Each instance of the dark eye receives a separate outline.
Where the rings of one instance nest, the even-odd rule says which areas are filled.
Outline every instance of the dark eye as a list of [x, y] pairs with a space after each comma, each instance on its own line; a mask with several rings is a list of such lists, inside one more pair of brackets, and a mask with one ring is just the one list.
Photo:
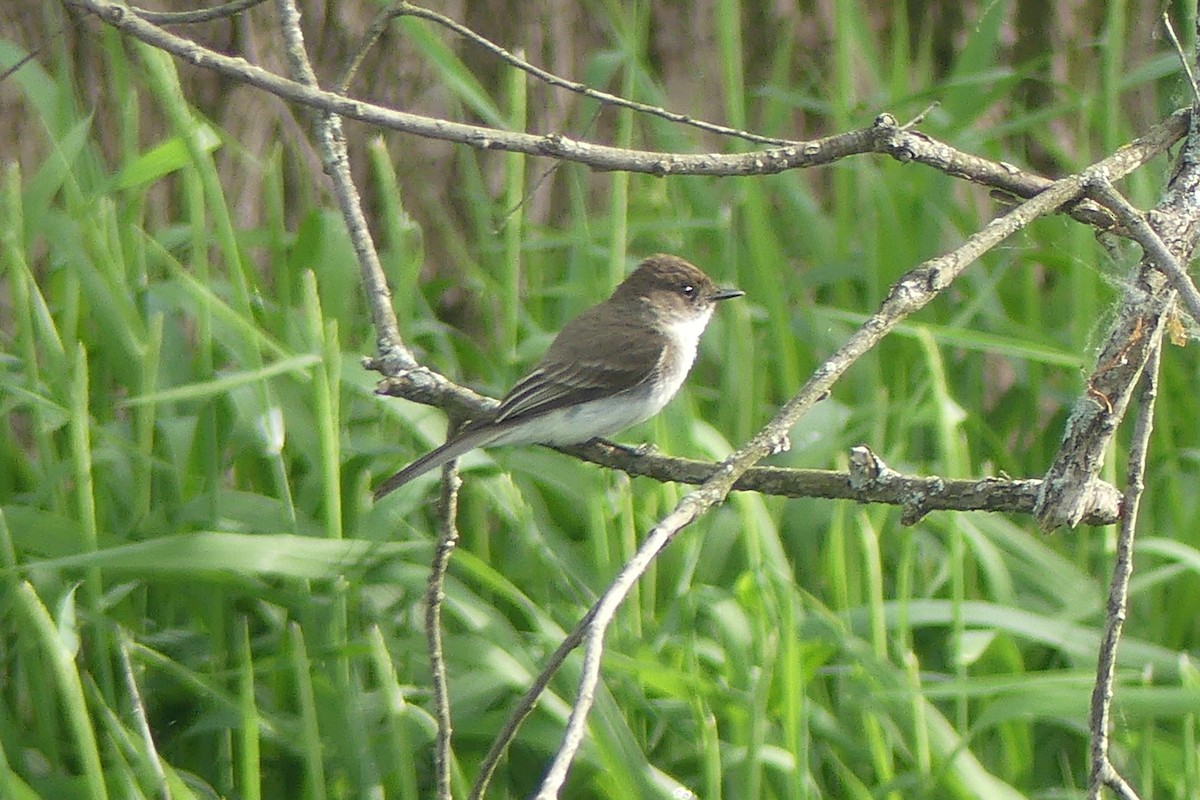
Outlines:
[[685, 296], [690, 298], [695, 296], [697, 291], [696, 286], [688, 284], [682, 286], [681, 289], [682, 292]]

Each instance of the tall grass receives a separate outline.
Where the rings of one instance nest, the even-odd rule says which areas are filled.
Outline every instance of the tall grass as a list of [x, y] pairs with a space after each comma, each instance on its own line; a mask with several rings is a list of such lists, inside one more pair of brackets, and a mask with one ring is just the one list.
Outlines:
[[[181, 92], [173, 63], [104, 32], [105, 79], [128, 100], [120, 120], [89, 115], [68, 61], [28, 65], [15, 79], [47, 156], [31, 168], [5, 164], [1, 213], [0, 530], [4, 601], [0, 622], [0, 797], [77, 797], [314, 798], [430, 796], [432, 727], [420, 603], [434, 532], [435, 475], [425, 476], [372, 507], [368, 485], [443, 436], [439, 412], [376, 396], [357, 359], [373, 347], [350, 249], [336, 213], [290, 196], [287, 152], [256, 160], [208, 126]], [[1043, 538], [1026, 518], [939, 513], [905, 529], [895, 508], [739, 495], [683, 534], [659, 560], [610, 633], [601, 692], [569, 797], [834, 798], [1080, 797], [1086, 788], [1086, 717], [1112, 532], [1090, 528]], [[494, 395], [511, 385], [569, 316], [603, 296], [640, 254], [677, 251], [748, 294], [718, 311], [686, 389], [658, 418], [627, 435], [675, 454], [720, 458], [757, 429], [907, 268], [956, 244], [996, 211], [986, 197], [928, 169], [862, 156], [817, 173], [720, 180], [595, 174], [564, 164], [545, 188], [534, 188], [545, 163], [505, 158], [497, 185], [495, 156], [456, 149], [463, 212], [420, 228], [382, 146], [372, 145], [365, 189], [385, 212], [374, 222], [405, 335], [430, 365]], [[864, 359], [797, 429], [778, 465], [838, 466], [849, 446], [865, 442], [897, 469], [952, 477], [1042, 474], [1134, 251], [1108, 252], [1074, 221], [1045, 219], [975, 265], [954, 288]], [[651, 525], [685, 492], [527, 447], [465, 456], [460, 548], [451, 569], [444, 623], [453, 710], [456, 796], [462, 796], [513, 701]], [[1053, 151], [1072, 169], [1136, 134], [1120, 112], [1124, 97], [1165, 79], [1158, 54], [1125, 54], [1117, 3], [1096, 49], [1101, 67], [1080, 69], [1053, 108], [1025, 112], [1010, 103], [1018, 81], [1040, 65], [1004, 63], [1005, 4], [987, 4], [946, 76], [935, 73], [932, 47], [898, 11], [889, 38], [855, 0], [832, 4], [838, 34], [822, 74], [797, 78], [793, 40], [753, 53], [739, 22], [758, 10], [730, 0], [713, 4], [720, 60], [697, 77], [722, 96], [728, 120], [771, 136], [810, 135], [862, 125], [882, 109], [908, 118], [939, 98], [923, 129], [979, 154], [1020, 163], [1019, 143], [1069, 129], [1075, 147]], [[1167, 354], [1127, 637], [1121, 648], [1115, 757], [1144, 797], [1193, 797], [1199, 787], [1194, 613], [1198, 593], [1195, 355], [1177, 348]], [[672, 106], [653, 64], [649, 14], [613, 3], [596, 7], [612, 46], [576, 71], [640, 100]], [[402, 32], [463, 109], [499, 125], [522, 125], [529, 97], [518, 75], [490, 94], [437, 31], [410, 19]], [[501, 766], [492, 797], [527, 797], [558, 740], [579, 673], [569, 660]], [[691, 131], [619, 112], [611, 128], [620, 143], [650, 149], [695, 149]], [[263, 223], [241, 225], [220, 181], [222, 158], [262, 182]], [[568, 221], [551, 231], [512, 211], [526, 191], [553, 191]], [[458, 331], [436, 321], [448, 288], [465, 294], [474, 319]], [[1167, 173], [1164, 163], [1131, 181], [1136, 201], [1149, 205]], [[440, 272], [422, 271], [424, 251], [456, 254]], [[98, 145], [107, 126], [121, 131], [116, 155]], [[156, 130], [134, 110], [144, 107], [167, 124]], [[585, 130], [595, 109], [582, 103], [575, 123]], [[791, 128], [801, 110], [813, 129]]]

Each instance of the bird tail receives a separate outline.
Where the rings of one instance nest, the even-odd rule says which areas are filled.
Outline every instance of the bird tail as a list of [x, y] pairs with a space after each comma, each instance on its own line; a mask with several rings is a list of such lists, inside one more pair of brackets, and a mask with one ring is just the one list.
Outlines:
[[420, 457], [387, 479], [375, 489], [373, 497], [376, 501], [413, 479], [426, 472], [439, 467], [476, 447], [484, 446], [497, 438], [504, 430], [496, 430], [493, 425], [472, 430], [468, 429], [448, 440], [442, 445]]

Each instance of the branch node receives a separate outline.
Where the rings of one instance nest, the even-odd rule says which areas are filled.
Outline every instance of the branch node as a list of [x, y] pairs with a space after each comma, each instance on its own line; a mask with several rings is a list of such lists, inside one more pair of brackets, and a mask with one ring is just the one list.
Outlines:
[[856, 491], [866, 491], [889, 476], [896, 474], [866, 445], [858, 445], [850, 449], [849, 467], [850, 485]]

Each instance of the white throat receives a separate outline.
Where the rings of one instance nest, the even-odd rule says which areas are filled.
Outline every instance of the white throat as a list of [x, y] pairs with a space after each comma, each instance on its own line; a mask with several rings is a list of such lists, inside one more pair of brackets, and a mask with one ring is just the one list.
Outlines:
[[688, 315], [663, 321], [663, 331], [671, 337], [675, 345], [673, 354], [676, 360], [673, 365], [663, 364], [663, 371], [670, 378], [660, 381], [659, 390], [653, 394], [651, 402], [655, 413], [663, 407], [679, 389], [694, 363], [697, 353], [699, 340], [711, 318], [714, 310], [711, 305], [699, 314]]

